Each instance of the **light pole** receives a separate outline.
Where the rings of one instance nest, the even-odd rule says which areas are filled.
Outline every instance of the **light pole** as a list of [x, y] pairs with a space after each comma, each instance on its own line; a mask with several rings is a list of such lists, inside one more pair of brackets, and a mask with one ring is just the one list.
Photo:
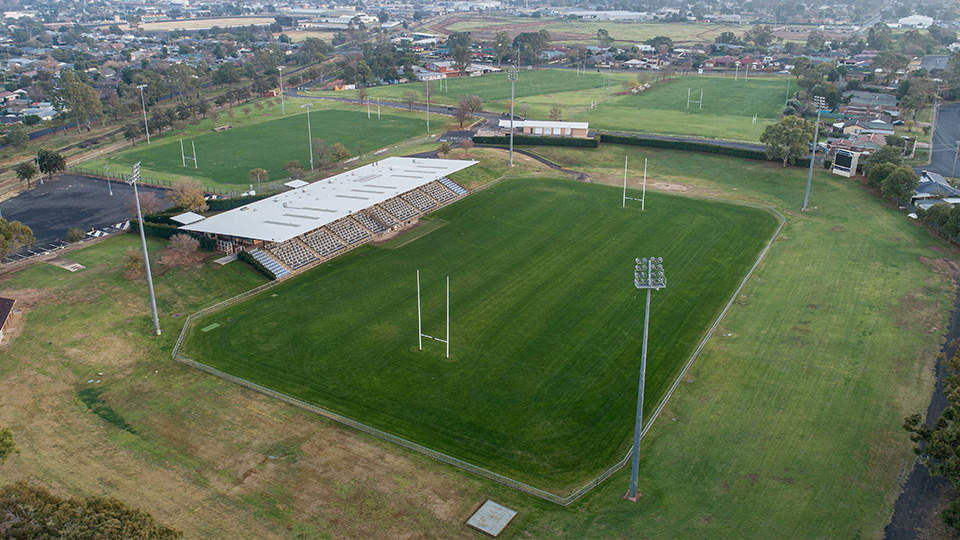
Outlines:
[[308, 103], [300, 106], [303, 108], [307, 108], [308, 138], [308, 147], [310, 151], [310, 157], [311, 173], [315, 172], [314, 169], [314, 160], [312, 150], [312, 135], [309, 114], [310, 107], [312, 107], [312, 103]]
[[510, 146], [509, 155], [510, 167], [513, 167], [513, 148], [514, 126], [514, 115], [515, 83], [518, 79], [518, 70], [510, 70], [508, 73], [508, 80], [510, 80], [511, 84], [510, 131]]
[[632, 461], [630, 485], [626, 498], [635, 503], [638, 498], [639, 447], [642, 430], [642, 418], [647, 348], [651, 295], [651, 290], [658, 290], [666, 286], [666, 281], [662, 264], [662, 258], [658, 257], [637, 258], [635, 269], [635, 288], [647, 290], [643, 335], [641, 365], [640, 370], [635, 431], [632, 452]]
[[812, 150], [805, 195], [802, 211], [807, 211], [810, 190], [816, 150], [821, 111], [818, 108], [817, 115], [817, 119], [815, 127], [815, 134], [814, 136]]
[[149, 145], [150, 143], [149, 130], [147, 122], [147, 116], [145, 106], [145, 102], [143, 89], [149, 85], [144, 84], [136, 86], [140, 90], [143, 113], [144, 118], [146, 138]]
[[278, 66], [277, 69], [280, 74], [279, 76], [280, 92], [281, 104], [282, 112], [282, 116], [285, 116], [285, 109], [283, 95], [282, 72], [285, 66]]
[[145, 270], [147, 279], [150, 303], [155, 333], [157, 336], [161, 335], [156, 304], [151, 272], [143, 224], [143, 220], [141, 210], [138, 192], [137, 183], [140, 177], [140, 161], [133, 166], [133, 171], [127, 183], [133, 184], [137, 210], [137, 216], [140, 232], [144, 257]]
[[428, 135], [430, 132], [430, 106], [429, 108], [430, 102], [430, 82], [428, 79], [425, 83], [426, 105], [427, 119], [426, 121], [427, 125], [427, 129]]
[[109, 194], [111, 196], [113, 196], [111, 183], [110, 180], [109, 173], [109, 169], [110, 165], [109, 164], [105, 164], [104, 166], [106, 178], [107, 178]]

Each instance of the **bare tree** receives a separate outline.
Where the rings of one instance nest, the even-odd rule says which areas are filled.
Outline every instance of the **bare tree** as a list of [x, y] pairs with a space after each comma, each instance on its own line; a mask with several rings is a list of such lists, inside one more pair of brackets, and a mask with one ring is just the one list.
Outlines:
[[403, 101], [408, 105], [408, 109], [411, 110], [413, 105], [418, 99], [418, 95], [412, 91], [408, 90], [403, 92]]
[[558, 122], [562, 120], [562, 105], [556, 104], [551, 107], [549, 114], [549, 118], [554, 121], [558, 121]]

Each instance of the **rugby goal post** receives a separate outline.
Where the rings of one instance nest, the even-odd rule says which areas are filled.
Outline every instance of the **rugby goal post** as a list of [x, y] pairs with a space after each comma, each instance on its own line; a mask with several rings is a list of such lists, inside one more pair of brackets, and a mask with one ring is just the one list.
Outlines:
[[626, 193], [627, 185], [627, 170], [628, 156], [625, 156], [623, 191], [623, 196], [622, 207], [625, 208], [626, 200], [641, 201], [641, 210], [645, 210], [645, 190], [647, 171], [647, 157], [644, 161], [644, 168], [642, 184], [642, 191], [641, 198], [628, 197]]
[[438, 341], [446, 345], [446, 358], [449, 358], [450, 352], [450, 291], [449, 276], [446, 277], [446, 338], [442, 339], [422, 332], [422, 314], [420, 284], [420, 273], [418, 268], [417, 273], [417, 301], [418, 323], [418, 345], [421, 352], [423, 346], [422, 341], [424, 337]]

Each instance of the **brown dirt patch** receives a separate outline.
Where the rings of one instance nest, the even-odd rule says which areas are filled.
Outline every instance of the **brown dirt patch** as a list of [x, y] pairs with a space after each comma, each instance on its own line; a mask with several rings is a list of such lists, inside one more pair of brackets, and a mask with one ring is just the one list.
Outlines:
[[838, 232], [844, 232], [845, 230], [844, 226], [838, 225], [831, 228], [831, 231]]
[[199, 251], [189, 252], [185, 252], [166, 249], [161, 254], [160, 263], [165, 266], [172, 268], [187, 268], [191, 267], [198, 268], [202, 267], [205, 260], [208, 254]]

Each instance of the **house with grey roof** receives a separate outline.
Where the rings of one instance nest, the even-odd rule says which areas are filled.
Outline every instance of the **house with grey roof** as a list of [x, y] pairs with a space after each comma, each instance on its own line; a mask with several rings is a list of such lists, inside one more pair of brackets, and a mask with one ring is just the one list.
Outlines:
[[923, 171], [920, 178], [918, 186], [911, 198], [910, 203], [920, 209], [925, 209], [935, 204], [944, 203], [953, 205], [960, 201], [960, 190], [950, 185], [942, 175], [928, 171]]

